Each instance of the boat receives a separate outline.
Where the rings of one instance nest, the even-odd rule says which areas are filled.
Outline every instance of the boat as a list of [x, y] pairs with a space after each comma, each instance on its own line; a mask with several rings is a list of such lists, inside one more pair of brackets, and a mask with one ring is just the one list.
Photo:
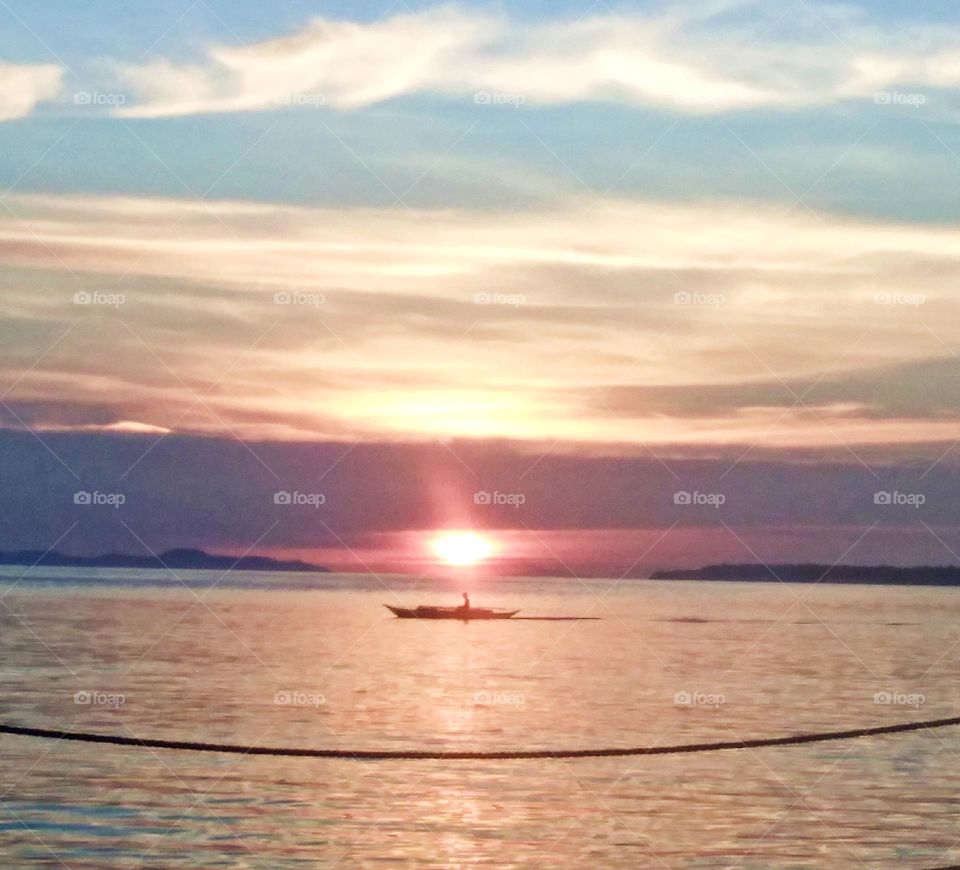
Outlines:
[[451, 619], [467, 621], [493, 619], [508, 619], [514, 616], [519, 610], [492, 609], [460, 606], [454, 607], [432, 606], [420, 606], [416, 608], [405, 608], [383, 605], [397, 617], [408, 619]]

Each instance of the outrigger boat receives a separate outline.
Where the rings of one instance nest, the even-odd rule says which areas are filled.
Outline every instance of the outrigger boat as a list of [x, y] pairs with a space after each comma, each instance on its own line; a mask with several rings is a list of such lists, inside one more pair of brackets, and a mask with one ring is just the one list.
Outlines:
[[451, 619], [468, 621], [472, 620], [495, 619], [508, 619], [514, 616], [520, 610], [510, 610], [479, 608], [462, 606], [454, 607], [432, 606], [420, 606], [416, 608], [404, 608], [385, 605], [396, 617], [410, 619]]

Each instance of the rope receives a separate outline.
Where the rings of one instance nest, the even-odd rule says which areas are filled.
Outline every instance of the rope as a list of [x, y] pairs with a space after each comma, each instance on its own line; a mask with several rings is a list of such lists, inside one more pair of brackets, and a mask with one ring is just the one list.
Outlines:
[[717, 751], [806, 744], [932, 729], [960, 725], [960, 717], [947, 718], [849, 730], [731, 741], [624, 748], [483, 751], [359, 750], [248, 746], [244, 745], [129, 737], [93, 733], [34, 728], [0, 724], [0, 733], [20, 736], [148, 748], [255, 755], [365, 760], [487, 760], [556, 759], [684, 754]]

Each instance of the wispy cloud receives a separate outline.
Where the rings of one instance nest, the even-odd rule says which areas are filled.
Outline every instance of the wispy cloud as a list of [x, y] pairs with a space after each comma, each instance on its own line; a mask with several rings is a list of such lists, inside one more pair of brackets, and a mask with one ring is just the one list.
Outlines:
[[[348, 437], [366, 431], [406, 436], [475, 435], [632, 443], [746, 444], [762, 436], [766, 446], [853, 443], [894, 444], [955, 438], [960, 432], [960, 410], [951, 391], [935, 402], [921, 387], [953, 370], [950, 348], [960, 342], [960, 316], [954, 300], [960, 269], [960, 229], [954, 226], [910, 225], [780, 209], [760, 204], [573, 200], [547, 211], [399, 210], [308, 208], [252, 203], [19, 195], [7, 199], [12, 214], [0, 216], [0, 262], [4, 267], [1, 371], [16, 388], [7, 401], [36, 402], [31, 420], [48, 428], [132, 422], [182, 431], [220, 431], [225, 423], [256, 437]], [[17, 379], [72, 322], [79, 325], [36, 366]], [[55, 404], [66, 394], [75, 405], [72, 415]]]
[[960, 65], [956, 63], [957, 27], [922, 25], [880, 30], [862, 13], [827, 5], [801, 4], [796, 8], [754, 7], [749, 19], [730, 15], [729, 4], [715, 4], [697, 15], [678, 10], [652, 14], [606, 12], [573, 19], [530, 23], [451, 6], [399, 14], [370, 23], [316, 18], [297, 33], [241, 47], [209, 46], [204, 57], [191, 65], [164, 60], [124, 68], [123, 74], [140, 99], [117, 112], [133, 118], [260, 110], [307, 103], [354, 109], [406, 94], [429, 93], [461, 98], [522, 100], [532, 104], [558, 104], [597, 100], [659, 107], [679, 112], [708, 113], [769, 107], [792, 109], [889, 94], [895, 88], [955, 89], [960, 83]]
[[510, 211], [446, 209], [315, 208], [247, 202], [21, 194], [12, 198], [19, 220], [0, 214], [0, 237], [6, 258], [51, 264], [50, 249], [75, 267], [96, 271], [128, 270], [233, 283], [268, 282], [279, 286], [327, 284], [448, 292], [450, 279], [507, 266], [548, 266], [610, 270], [708, 268], [846, 274], [875, 274], [880, 256], [960, 260], [960, 229], [952, 225], [923, 225], [810, 213], [759, 203], [714, 201], [675, 203], [611, 198], [599, 204], [577, 197], [549, 210]]
[[61, 89], [63, 71], [59, 66], [42, 64], [13, 64], [0, 62], [0, 122], [28, 116], [38, 103], [52, 99], [58, 95]]

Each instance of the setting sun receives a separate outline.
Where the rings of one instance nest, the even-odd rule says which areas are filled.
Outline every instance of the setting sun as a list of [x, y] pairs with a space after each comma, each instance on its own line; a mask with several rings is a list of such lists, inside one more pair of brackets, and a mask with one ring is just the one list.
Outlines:
[[432, 549], [441, 560], [451, 565], [467, 566], [474, 565], [486, 559], [492, 554], [494, 547], [489, 539], [477, 533], [468, 531], [443, 532], [432, 540]]

